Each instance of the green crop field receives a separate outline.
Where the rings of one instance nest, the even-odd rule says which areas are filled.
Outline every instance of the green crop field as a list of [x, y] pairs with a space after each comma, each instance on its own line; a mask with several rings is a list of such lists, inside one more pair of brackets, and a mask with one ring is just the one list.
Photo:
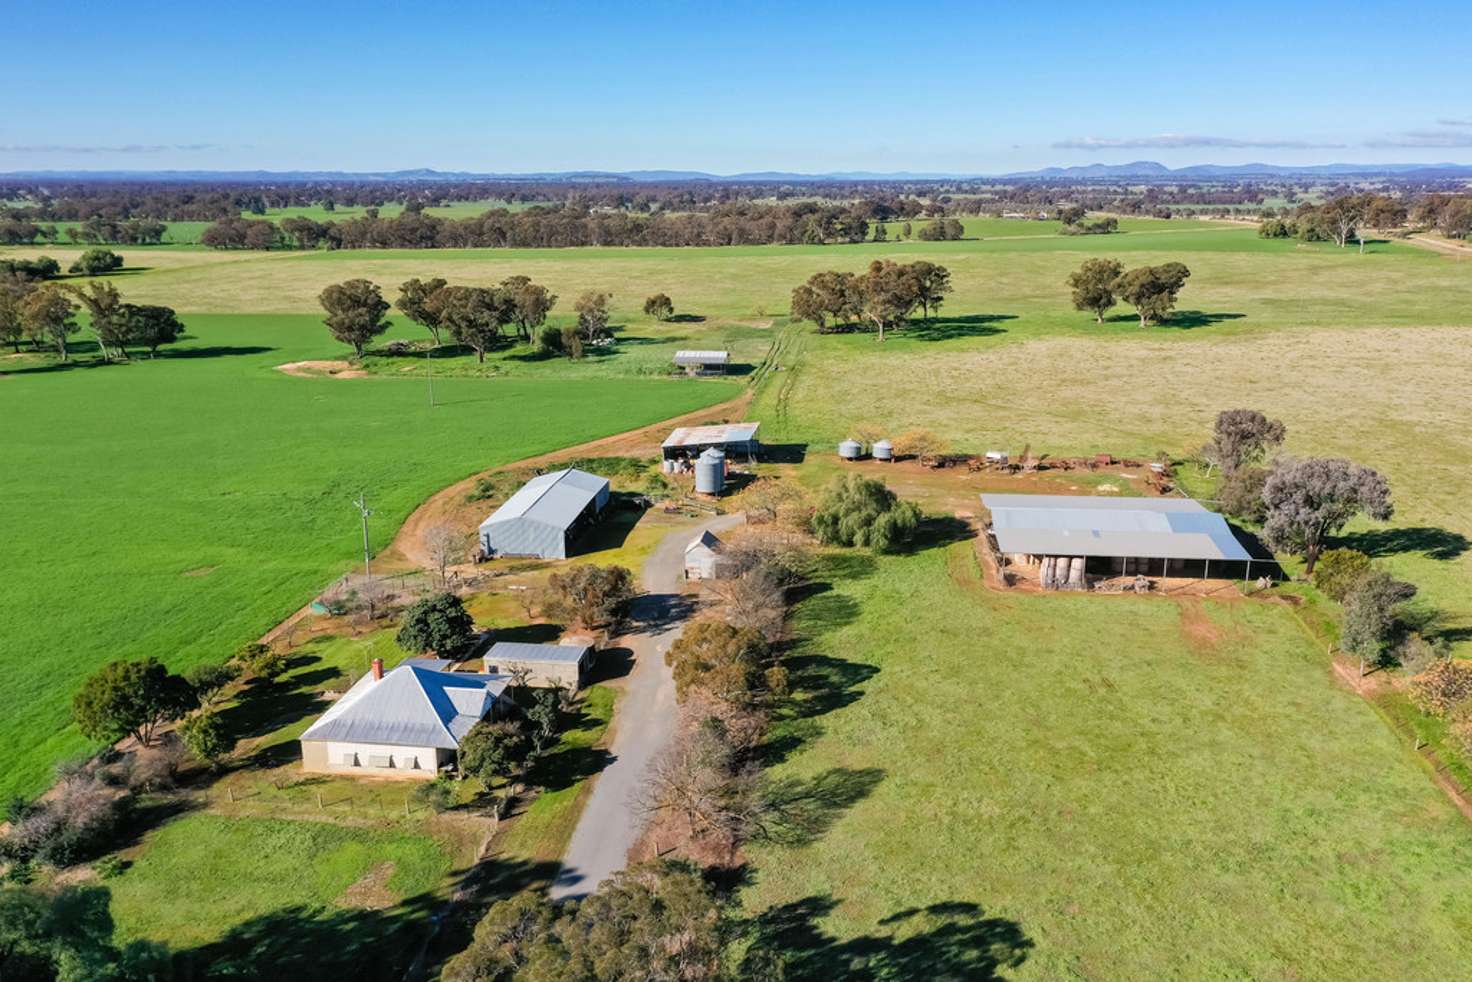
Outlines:
[[35, 364], [31, 355], [1, 365], [0, 408], [7, 425], [0, 489], [9, 501], [31, 501], [10, 523], [4, 564], [7, 602], [0, 614], [0, 694], [6, 707], [0, 730], [15, 748], [0, 777], [0, 793], [35, 792], [45, 785], [51, 764], [88, 746], [67, 720], [71, 696], [84, 676], [111, 659], [157, 655], [176, 669], [225, 656], [303, 604], [362, 552], [354, 498], [362, 490], [370, 496], [374, 547], [384, 545], [410, 510], [435, 490], [485, 467], [617, 432], [729, 398], [738, 390], [734, 383], [577, 379], [440, 380], [433, 411], [422, 379], [335, 380], [286, 377], [272, 366], [301, 359], [340, 356], [341, 350], [310, 317], [187, 315], [194, 339], [154, 361], [99, 367], [82, 356], [72, 369]]
[[879, 561], [848, 555], [796, 614], [797, 648], [790, 663], [800, 697], [771, 734], [776, 777], [811, 791], [813, 841], [755, 847], [743, 903], [775, 946], [792, 954], [789, 978], [826, 978], [852, 958], [886, 958], [918, 978], [971, 952], [970, 977], [991, 977], [982, 962], [994, 957], [1008, 978], [1451, 978], [1464, 974], [1472, 910], [1472, 838], [1462, 817], [1391, 731], [1355, 696], [1331, 685], [1323, 659], [1286, 608], [1248, 603], [1173, 603], [1144, 598], [1000, 594], [982, 587], [971, 541]]

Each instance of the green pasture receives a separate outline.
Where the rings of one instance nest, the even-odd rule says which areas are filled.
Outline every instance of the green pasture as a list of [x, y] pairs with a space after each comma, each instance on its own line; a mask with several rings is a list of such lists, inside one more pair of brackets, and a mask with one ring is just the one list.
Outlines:
[[181, 963], [223, 975], [222, 966], [235, 965], [245, 976], [288, 972], [291, 966], [350, 971], [358, 978], [385, 979], [401, 977], [443, 896], [441, 889], [452, 864], [445, 849], [428, 836], [400, 831], [259, 818], [232, 818], [195, 813], [173, 821], [149, 835], [124, 874], [106, 883], [112, 894], [111, 907], [119, 942], [141, 939], [167, 944]]
[[430, 409], [423, 379], [307, 379], [287, 377], [272, 367], [286, 362], [343, 355], [318, 321], [303, 317], [189, 315], [185, 319], [193, 338], [157, 359], [103, 366], [84, 350], [70, 368], [27, 355], [1, 364], [0, 409], [7, 424], [0, 487], [8, 500], [34, 503], [12, 513], [4, 562], [7, 602], [0, 614], [0, 685], [7, 711], [0, 715], [0, 729], [14, 749], [0, 778], [0, 793], [37, 792], [46, 784], [52, 762], [88, 748], [67, 719], [71, 696], [86, 675], [111, 659], [158, 656], [175, 669], [226, 656], [294, 610], [361, 556], [361, 531], [353, 497], [365, 490], [374, 513], [370, 528], [374, 549], [386, 544], [409, 511], [432, 492], [477, 470], [641, 425], [727, 399], [739, 391], [734, 383], [597, 378], [437, 379], [437, 407]]
[[795, 616], [800, 642], [790, 662], [799, 697], [769, 736], [774, 777], [807, 802], [806, 820], [784, 838], [749, 850], [753, 873], [741, 897], [774, 944], [790, 953], [789, 979], [826, 978], [850, 958], [889, 958], [916, 978], [972, 953], [967, 977], [1055, 978], [1451, 978], [1463, 973], [1472, 918], [1472, 843], [1465, 822], [1405, 746], [1356, 696], [1333, 685], [1324, 659], [1284, 606], [1144, 598], [1000, 594], [981, 587], [971, 541], [895, 558], [841, 555]]

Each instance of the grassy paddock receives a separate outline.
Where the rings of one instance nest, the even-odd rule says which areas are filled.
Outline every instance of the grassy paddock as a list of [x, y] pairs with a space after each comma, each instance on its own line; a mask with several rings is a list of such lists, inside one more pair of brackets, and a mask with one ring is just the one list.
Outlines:
[[[795, 624], [803, 640], [793, 659], [801, 699], [771, 735], [777, 777], [820, 788], [826, 821], [808, 845], [752, 849], [754, 875], [742, 898], [795, 956], [794, 978], [823, 977], [843, 954], [893, 949], [912, 973], [942, 965], [970, 940], [999, 958], [1025, 956], [1011, 977], [1450, 977], [1461, 973], [1472, 912], [1472, 848], [1463, 819], [1359, 698], [1330, 684], [1326, 666], [1286, 609], [1243, 602], [1226, 604], [1115, 597], [1003, 595], [981, 589], [970, 542], [899, 558], [844, 557], [826, 589], [800, 604]], [[958, 911], [963, 928], [925, 933], [917, 909]], [[782, 932], [788, 913], [810, 911], [818, 923], [806, 932]]]
[[451, 866], [449, 854], [431, 838], [412, 833], [307, 822], [194, 814], [172, 822], [149, 836], [124, 874], [108, 882], [119, 941], [143, 939], [165, 943], [185, 962], [216, 967], [231, 961], [260, 972], [267, 965], [284, 968], [272, 955], [276, 951], [297, 961], [315, 958], [321, 967], [351, 968], [356, 978], [398, 978], [410, 960]]

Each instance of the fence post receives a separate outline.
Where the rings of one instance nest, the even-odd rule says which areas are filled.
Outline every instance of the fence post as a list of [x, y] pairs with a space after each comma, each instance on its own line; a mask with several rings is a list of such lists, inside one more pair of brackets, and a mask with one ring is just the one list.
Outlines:
[[321, 793], [320, 791], [316, 793], [316, 799], [319, 810], [323, 810], [324, 807]]

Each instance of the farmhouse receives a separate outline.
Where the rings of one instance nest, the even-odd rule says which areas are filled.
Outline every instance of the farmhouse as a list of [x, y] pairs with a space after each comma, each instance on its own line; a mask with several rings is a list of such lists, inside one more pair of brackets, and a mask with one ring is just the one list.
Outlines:
[[381, 658], [373, 660], [373, 668], [301, 735], [304, 771], [430, 780], [455, 761], [460, 741], [484, 717], [498, 718], [512, 706], [508, 676], [449, 672], [446, 660], [414, 659], [385, 674]]
[[980, 498], [992, 516], [989, 532], [998, 550], [1012, 564], [1029, 568], [1045, 588], [1086, 589], [1090, 578], [1128, 575], [1194, 577], [1250, 576], [1252, 557], [1237, 539], [1224, 519], [1193, 500], [1180, 498], [1108, 498], [1085, 496], [1006, 494], [983, 494]]
[[760, 451], [758, 435], [759, 422], [742, 422], [725, 424], [677, 428], [667, 437], [662, 446], [664, 461], [691, 462], [707, 449], [714, 448], [721, 450], [728, 459], [744, 459], [749, 462], [755, 462]]
[[725, 374], [729, 363], [730, 355], [728, 350], [680, 350], [675, 353], [673, 361], [678, 368], [683, 368], [689, 375], [704, 374]]
[[486, 557], [517, 556], [557, 559], [567, 558], [570, 545], [579, 533], [598, 520], [608, 503], [610, 485], [607, 479], [576, 469], [568, 469], [541, 475], [527, 482], [480, 525], [479, 536], [482, 552]]
[[592, 667], [596, 654], [592, 644], [538, 644], [511, 642], [496, 642], [484, 656], [484, 671], [489, 674], [510, 675], [522, 670], [528, 671], [527, 684], [537, 686], [561, 686], [575, 690], [582, 687], [587, 672]]
[[690, 580], [719, 579], [725, 574], [731, 563], [730, 559], [724, 554], [724, 545], [716, 536], [706, 529], [686, 547], [684, 560], [686, 578]]

